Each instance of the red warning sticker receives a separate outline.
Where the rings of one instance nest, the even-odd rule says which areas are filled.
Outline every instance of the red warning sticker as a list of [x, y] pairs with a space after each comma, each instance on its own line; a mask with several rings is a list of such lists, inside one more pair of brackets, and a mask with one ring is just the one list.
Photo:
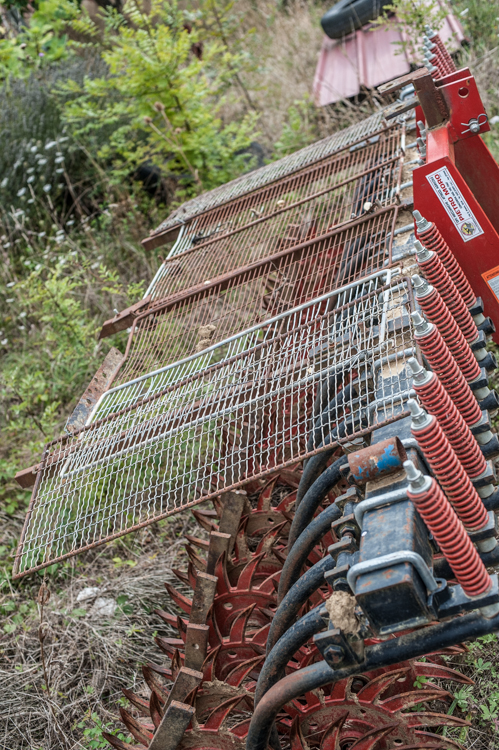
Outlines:
[[482, 277], [485, 281], [499, 302], [499, 265], [482, 274]]

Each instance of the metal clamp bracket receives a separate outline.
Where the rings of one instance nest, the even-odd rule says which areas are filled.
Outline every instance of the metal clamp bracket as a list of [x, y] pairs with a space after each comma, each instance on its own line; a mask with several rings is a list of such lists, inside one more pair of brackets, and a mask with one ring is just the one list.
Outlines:
[[360, 528], [362, 528], [363, 522], [363, 517], [366, 512], [382, 507], [400, 502], [407, 499], [407, 486], [400, 489], [370, 498], [365, 499], [355, 506], [354, 511], [355, 518]]
[[347, 574], [347, 582], [355, 595], [356, 581], [359, 576], [380, 570], [384, 568], [407, 562], [413, 565], [430, 593], [437, 591], [439, 586], [432, 573], [423, 558], [419, 554], [409, 550], [402, 550], [402, 551], [391, 553], [378, 558], [358, 563], [350, 568]]

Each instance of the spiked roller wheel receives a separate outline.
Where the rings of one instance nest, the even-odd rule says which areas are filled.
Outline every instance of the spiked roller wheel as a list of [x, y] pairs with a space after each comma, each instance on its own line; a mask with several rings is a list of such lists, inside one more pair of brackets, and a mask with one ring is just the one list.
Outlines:
[[[121, 709], [121, 718], [133, 738], [127, 743], [107, 734], [106, 738], [116, 750], [155, 747], [153, 740], [158, 729], [171, 736], [169, 706], [178, 699], [196, 712], [175, 747], [181, 750], [244, 750], [252, 711], [255, 686], [264, 660], [269, 629], [277, 604], [276, 588], [286, 553], [287, 536], [300, 475], [287, 473], [287, 477], [274, 477], [254, 493], [251, 504], [241, 492], [229, 518], [220, 502], [211, 510], [194, 510], [195, 519], [210, 537], [188, 537], [189, 570], [175, 572], [180, 581], [193, 589], [192, 599], [168, 584], [166, 589], [183, 616], [157, 610], [164, 622], [177, 631], [177, 637], [159, 636], [155, 642], [170, 659], [170, 666], [149, 663], [143, 667], [143, 676], [151, 692], [148, 700], [126, 689], [124, 693], [131, 705], [130, 710]], [[462, 727], [468, 722], [427, 709], [431, 701], [448, 701], [450, 693], [430, 681], [470, 683], [467, 678], [444, 665], [443, 655], [463, 651], [462, 646], [429, 655], [425, 661], [415, 661], [342, 680], [319, 694], [309, 693], [284, 707], [276, 720], [283, 747], [293, 750], [405, 750], [459, 748], [458, 744], [431, 731], [436, 727]], [[299, 648], [287, 665], [287, 672], [298, 670], [322, 658], [311, 642]], [[324, 541], [310, 554], [309, 563], [319, 560], [325, 553]]]

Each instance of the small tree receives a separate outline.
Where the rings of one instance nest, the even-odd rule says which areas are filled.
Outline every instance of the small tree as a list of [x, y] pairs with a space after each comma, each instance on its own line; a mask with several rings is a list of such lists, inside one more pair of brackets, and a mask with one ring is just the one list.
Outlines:
[[[86, 140], [98, 135], [98, 156], [111, 164], [113, 177], [118, 181], [135, 166], [148, 160], [177, 174], [188, 192], [199, 192], [225, 182], [241, 172], [246, 157], [241, 152], [255, 135], [256, 115], [245, 115], [237, 122], [225, 123], [221, 113], [235, 73], [242, 65], [241, 58], [216, 39], [200, 39], [199, 33], [188, 21], [188, 17], [175, 0], [170, 3], [153, 0], [150, 14], [145, 13], [137, 0], [127, 0], [121, 14], [111, 7], [104, 12], [101, 30], [87, 17], [81, 17], [72, 23], [73, 30], [88, 41], [76, 45], [97, 52], [108, 67], [108, 74], [98, 78], [85, 78], [83, 85], [72, 80], [63, 87], [65, 118], [75, 136]], [[203, 42], [203, 58], [199, 60], [199, 42]]]

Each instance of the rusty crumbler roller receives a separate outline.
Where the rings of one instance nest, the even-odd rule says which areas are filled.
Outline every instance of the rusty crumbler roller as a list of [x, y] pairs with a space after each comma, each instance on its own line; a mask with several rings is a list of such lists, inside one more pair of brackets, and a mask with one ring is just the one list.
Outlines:
[[[425, 49], [428, 66], [383, 87], [385, 92], [405, 88], [401, 101], [356, 126], [185, 204], [145, 241], [146, 248], [176, 241], [142, 300], [106, 323], [101, 336], [132, 326], [126, 353], [111, 353], [68, 422], [67, 435], [47, 447], [40, 464], [19, 474], [20, 483], [35, 486], [14, 569], [18, 577], [191, 506], [200, 531], [186, 539], [187, 571], [174, 570], [181, 588], [167, 586], [171, 611], [157, 610], [163, 629], [155, 640], [164, 657], [142, 667], [148, 693], [124, 690], [130, 707], [119, 709], [130, 739], [103, 735], [116, 750], [268, 750], [442, 750], [461, 747], [451, 734], [468, 723], [444, 711], [453, 684], [470, 680], [445, 665], [445, 657], [466, 650], [462, 643], [499, 629], [498, 544], [495, 524], [499, 498], [492, 459], [499, 454], [499, 443], [489, 420], [499, 409], [499, 398], [487, 379], [498, 365], [486, 346], [499, 318], [499, 170], [479, 136], [489, 125], [473, 78], [467, 69], [458, 71], [436, 34], [428, 28]], [[415, 130], [417, 139], [408, 145], [405, 135]]]

